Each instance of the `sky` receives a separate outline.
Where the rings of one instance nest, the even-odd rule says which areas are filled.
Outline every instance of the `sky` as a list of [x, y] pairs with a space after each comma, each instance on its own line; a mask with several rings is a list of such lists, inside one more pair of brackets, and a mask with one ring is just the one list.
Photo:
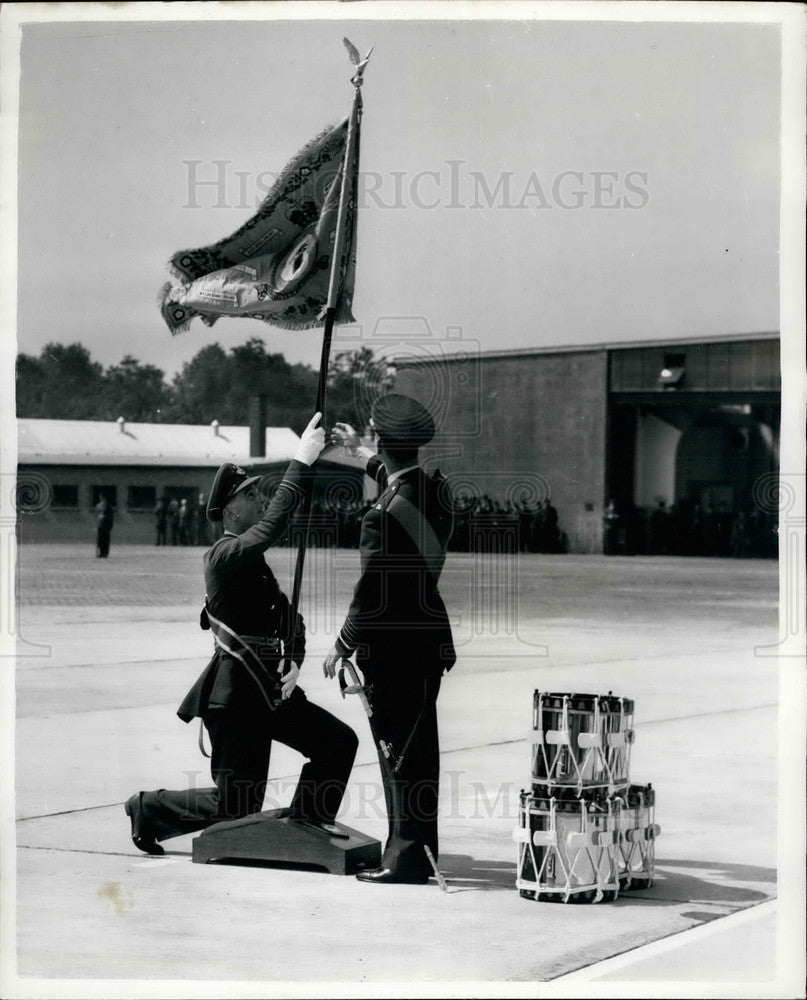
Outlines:
[[222, 319], [211, 331], [195, 320], [190, 332], [171, 338], [156, 307], [168, 260], [175, 251], [216, 241], [244, 223], [287, 160], [315, 134], [347, 113], [352, 94], [344, 34], [363, 52], [376, 46], [365, 74], [355, 326], [338, 329], [334, 349], [367, 345], [387, 353], [417, 354], [426, 340], [435, 349], [492, 350], [657, 339], [705, 338], [779, 329], [780, 38], [777, 24], [586, 21], [400, 21], [127, 22], [115, 17], [104, 22], [24, 24], [20, 75], [18, 350], [37, 355], [47, 342], [81, 342], [106, 366], [128, 354], [173, 374], [208, 342], [230, 347], [258, 335], [293, 362], [319, 363], [318, 331], [286, 332], [249, 319]]

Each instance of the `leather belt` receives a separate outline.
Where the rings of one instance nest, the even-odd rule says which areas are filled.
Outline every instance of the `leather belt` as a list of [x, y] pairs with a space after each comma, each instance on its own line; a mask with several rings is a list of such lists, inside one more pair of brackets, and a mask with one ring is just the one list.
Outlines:
[[242, 640], [249, 645], [256, 653], [261, 658], [272, 658], [282, 656], [282, 647], [281, 640], [275, 636], [261, 636], [241, 635]]

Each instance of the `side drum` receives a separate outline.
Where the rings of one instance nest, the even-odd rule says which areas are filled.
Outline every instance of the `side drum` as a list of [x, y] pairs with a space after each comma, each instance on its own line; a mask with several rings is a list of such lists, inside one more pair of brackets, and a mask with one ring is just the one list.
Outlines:
[[553, 794], [554, 789], [570, 788], [579, 792], [600, 791], [611, 794], [628, 786], [629, 778], [630, 748], [634, 739], [633, 720], [634, 704], [632, 700], [608, 695], [561, 693], [543, 693], [536, 690], [534, 694], [533, 727], [529, 737], [532, 747], [532, 783], [535, 794]]
[[661, 831], [655, 820], [655, 789], [649, 784], [645, 786], [633, 785], [616, 796], [618, 827], [618, 863], [620, 887], [622, 891], [648, 888], [652, 886], [655, 873], [655, 841]]
[[513, 834], [518, 850], [516, 887], [523, 898], [570, 903], [589, 903], [616, 900], [619, 891], [618, 842], [619, 831], [615, 805], [611, 799], [587, 800], [578, 798], [573, 792], [561, 791], [551, 797], [545, 797], [521, 791], [518, 824]]

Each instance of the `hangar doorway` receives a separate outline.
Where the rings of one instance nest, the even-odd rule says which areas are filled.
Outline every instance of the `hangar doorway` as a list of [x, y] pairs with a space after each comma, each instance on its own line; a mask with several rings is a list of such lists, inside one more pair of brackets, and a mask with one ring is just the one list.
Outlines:
[[769, 419], [760, 419], [749, 405], [719, 407], [699, 419], [684, 430], [677, 447], [675, 471], [675, 501], [714, 507], [721, 505], [748, 513], [753, 508], [753, 484], [763, 476], [777, 471], [779, 462], [777, 427], [772, 427]]
[[605, 507], [605, 552], [613, 554], [666, 554], [777, 557], [776, 523], [770, 511], [761, 511], [754, 503], [754, 484], [779, 470], [779, 406], [771, 403], [700, 401], [678, 397], [674, 401], [612, 402], [609, 424], [608, 491]]
[[777, 557], [775, 513], [754, 505], [754, 486], [762, 477], [778, 474], [781, 385], [778, 334], [740, 335], [724, 340], [647, 344], [610, 350], [604, 514], [604, 552]]

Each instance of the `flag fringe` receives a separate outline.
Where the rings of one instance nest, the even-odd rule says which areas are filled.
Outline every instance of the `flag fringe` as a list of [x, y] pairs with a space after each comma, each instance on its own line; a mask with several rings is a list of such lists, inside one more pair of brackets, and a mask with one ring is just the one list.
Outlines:
[[166, 282], [160, 289], [157, 296], [157, 303], [164, 320], [168, 326], [172, 336], [189, 331], [191, 322], [197, 314], [189, 310], [186, 310], [186, 317], [178, 323], [170, 312], [169, 303], [169, 296], [175, 285], [171, 282]]
[[[193, 319], [198, 318], [210, 328], [221, 317], [214, 315], [204, 314], [184, 306], [180, 307], [185, 314], [180, 321], [170, 310], [169, 295], [176, 285], [167, 281], [158, 292], [157, 301], [161, 313], [173, 336], [188, 332]], [[298, 319], [286, 319], [282, 316], [274, 314], [269, 319], [248, 314], [244, 317], [234, 316], [230, 318], [247, 318], [260, 319], [268, 325], [290, 330], [301, 330], [312, 329], [322, 326], [324, 321], [321, 316], [302, 322]], [[346, 302], [342, 302], [337, 310], [335, 321], [341, 324], [351, 324], [356, 322], [351, 309]]]

